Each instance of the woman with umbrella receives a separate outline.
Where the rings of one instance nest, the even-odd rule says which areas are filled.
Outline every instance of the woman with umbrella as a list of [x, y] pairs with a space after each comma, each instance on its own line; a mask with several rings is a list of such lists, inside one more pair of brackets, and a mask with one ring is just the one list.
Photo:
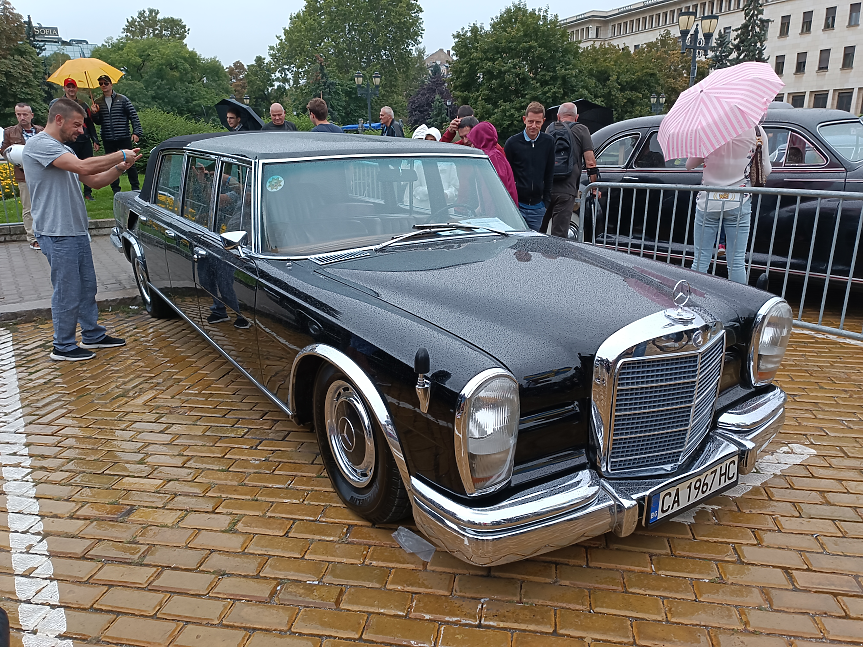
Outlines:
[[[752, 185], [761, 186], [772, 169], [766, 149], [762, 155], [761, 146], [767, 144], [767, 135], [759, 124], [766, 112], [768, 104], [784, 84], [767, 64], [750, 62], [716, 71], [681, 95], [660, 126], [658, 139], [666, 159], [688, 157], [686, 167], [689, 171], [703, 164], [702, 185], [738, 190]], [[711, 262], [720, 227], [724, 230], [727, 247], [728, 277], [733, 281], [746, 284], [745, 253], [750, 230], [751, 195], [742, 192], [702, 191], [697, 195], [693, 239], [695, 254], [692, 269], [705, 273]]]

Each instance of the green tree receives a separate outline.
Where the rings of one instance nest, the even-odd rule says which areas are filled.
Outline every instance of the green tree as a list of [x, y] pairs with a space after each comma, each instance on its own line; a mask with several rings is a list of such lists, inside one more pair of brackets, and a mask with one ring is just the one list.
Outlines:
[[734, 37], [732, 45], [735, 63], [749, 61], [766, 62], [765, 47], [767, 36], [768, 21], [763, 18], [764, 13], [762, 0], [746, 0], [743, 10], [744, 17], [740, 26], [734, 30]]
[[419, 84], [425, 72], [420, 59], [418, 68], [417, 51], [423, 31], [420, 6], [418, 0], [305, 0], [303, 8], [291, 16], [289, 24], [270, 49], [270, 56], [276, 80], [285, 88], [285, 93], [294, 103], [294, 107], [304, 108], [303, 99], [311, 96], [311, 85], [320, 80], [320, 65], [324, 64], [328, 76], [336, 85], [350, 90], [344, 98], [346, 104], [342, 118], [353, 120], [365, 114], [365, 100], [358, 97], [352, 86], [354, 73], [358, 70], [369, 76], [377, 70], [382, 77], [379, 99], [374, 102], [376, 107], [389, 103], [398, 114], [404, 114], [408, 97]]
[[140, 10], [137, 15], [127, 19], [123, 32], [123, 37], [130, 39], [163, 38], [184, 41], [188, 35], [189, 29], [181, 19], [170, 17], [159, 18], [160, 11], [156, 9], [151, 8], [144, 10]]
[[253, 63], [248, 65], [245, 78], [246, 86], [246, 92], [250, 97], [250, 104], [264, 114], [268, 113], [269, 105], [275, 101], [274, 88], [274, 78], [271, 64], [264, 57], [259, 55], [255, 58]]
[[15, 123], [14, 107], [17, 102], [28, 102], [34, 110], [37, 123], [44, 124], [47, 116], [47, 108], [43, 88], [45, 71], [43, 63], [36, 50], [27, 42], [24, 21], [8, 0], [0, 0], [0, 121], [5, 124]]
[[721, 30], [716, 37], [712, 49], [712, 55], [710, 61], [711, 69], [719, 69], [729, 67], [732, 63], [731, 59], [734, 53], [731, 44], [731, 40], [728, 34], [725, 30]]
[[71, 59], [71, 58], [66, 52], [54, 52], [50, 54], [42, 57], [49, 75], [54, 73], [62, 64]]
[[455, 59], [451, 67], [451, 87], [459, 102], [471, 104], [479, 118], [493, 122], [503, 138], [523, 129], [521, 118], [528, 103], [538, 100], [547, 107], [580, 96], [582, 89], [581, 80], [576, 71], [581, 52], [579, 45], [570, 41], [567, 31], [560, 26], [557, 16], [544, 9], [530, 9], [522, 2], [516, 2], [492, 19], [488, 28], [475, 23], [454, 34], [453, 54]]
[[93, 50], [93, 57], [101, 59], [118, 68], [125, 70], [125, 74], [115, 87], [117, 91], [127, 96], [138, 109], [152, 108], [197, 118], [207, 118], [215, 103], [232, 93], [228, 75], [220, 61], [215, 58], [204, 58], [180, 40], [155, 37], [111, 40]]
[[241, 61], [237, 60], [226, 68], [233, 94], [238, 97], [243, 97], [247, 91], [247, 84], [246, 80], [247, 70], [246, 66]]

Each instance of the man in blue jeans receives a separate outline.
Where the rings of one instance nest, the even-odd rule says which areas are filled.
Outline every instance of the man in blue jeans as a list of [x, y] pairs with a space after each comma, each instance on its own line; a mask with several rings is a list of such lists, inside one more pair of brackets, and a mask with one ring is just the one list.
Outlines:
[[531, 102], [527, 107], [523, 119], [525, 126], [523, 131], [507, 139], [503, 149], [513, 172], [518, 198], [518, 208], [530, 229], [540, 231], [547, 210], [551, 202], [551, 193], [553, 185], [554, 159], [554, 139], [549, 135], [540, 131], [544, 121], [544, 107], [539, 102]]
[[[139, 149], [118, 151], [107, 155], [81, 160], [63, 142], [74, 141], [83, 133], [86, 111], [77, 103], [62, 97], [50, 107], [48, 122], [43, 132], [29, 139], [24, 149], [23, 160], [31, 195], [34, 234], [49, 262], [53, 289], [52, 310], [54, 341], [51, 359], [73, 361], [93, 359], [94, 353], [88, 349], [111, 348], [125, 345], [125, 340], [108, 336], [105, 328], [98, 324], [98, 309], [95, 298], [97, 286], [91, 251], [86, 208], [78, 180], [96, 190], [109, 185], [133, 165], [139, 157]], [[81, 325], [83, 349], [76, 344], [76, 327]]]

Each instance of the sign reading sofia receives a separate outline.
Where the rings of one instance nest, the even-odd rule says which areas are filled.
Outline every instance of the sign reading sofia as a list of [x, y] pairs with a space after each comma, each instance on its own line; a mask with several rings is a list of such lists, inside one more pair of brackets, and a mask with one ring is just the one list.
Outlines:
[[34, 40], [41, 41], [51, 41], [59, 39], [59, 29], [56, 27], [46, 27], [39, 25], [33, 26], [33, 32]]

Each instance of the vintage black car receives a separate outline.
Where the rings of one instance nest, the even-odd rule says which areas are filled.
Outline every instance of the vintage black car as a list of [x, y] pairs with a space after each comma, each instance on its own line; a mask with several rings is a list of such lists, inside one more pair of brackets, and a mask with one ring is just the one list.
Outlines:
[[[785, 270], [790, 252], [789, 273], [801, 275], [809, 271], [812, 276], [826, 276], [828, 269], [833, 278], [848, 277], [859, 229], [863, 199], [844, 199], [838, 224], [839, 200], [833, 199], [818, 201], [812, 197], [782, 197], [778, 209], [776, 196], [754, 196], [752, 204], [752, 253], [750, 258], [753, 268]], [[795, 189], [806, 191], [832, 191], [863, 192], [863, 121], [839, 109], [769, 109], [764, 123], [773, 170], [768, 179], [768, 188]], [[600, 201], [601, 211], [596, 223], [590, 217], [585, 227], [585, 235], [591, 240], [595, 232], [599, 242], [635, 249], [639, 253], [656, 251], [663, 256], [670, 250], [677, 259], [685, 250], [691, 255], [695, 205], [693, 192], [653, 189], [607, 189]], [[619, 122], [593, 133], [593, 142], [602, 180], [624, 184], [697, 185], [701, 183], [701, 169], [686, 171], [686, 158], [665, 160], [656, 136], [663, 116], [651, 116]], [[863, 261], [855, 263], [854, 276], [863, 279]], [[830, 259], [835, 235], [836, 242], [832, 265]], [[812, 265], [808, 263], [810, 246], [813, 250]]]
[[656, 524], [736, 484], [783, 423], [786, 394], [772, 383], [791, 332], [791, 311], [783, 299], [715, 277], [529, 231], [483, 152], [462, 146], [398, 139], [310, 133], [233, 133], [170, 139], [152, 151], [141, 193], [120, 193], [115, 200], [114, 242], [130, 261], [148, 312], [156, 318], [179, 313], [287, 414], [314, 427], [333, 487], [348, 507], [374, 523], [394, 522], [412, 512], [416, 524], [435, 544], [474, 564], [501, 564], [559, 548], [608, 531], [627, 536], [639, 526]]

